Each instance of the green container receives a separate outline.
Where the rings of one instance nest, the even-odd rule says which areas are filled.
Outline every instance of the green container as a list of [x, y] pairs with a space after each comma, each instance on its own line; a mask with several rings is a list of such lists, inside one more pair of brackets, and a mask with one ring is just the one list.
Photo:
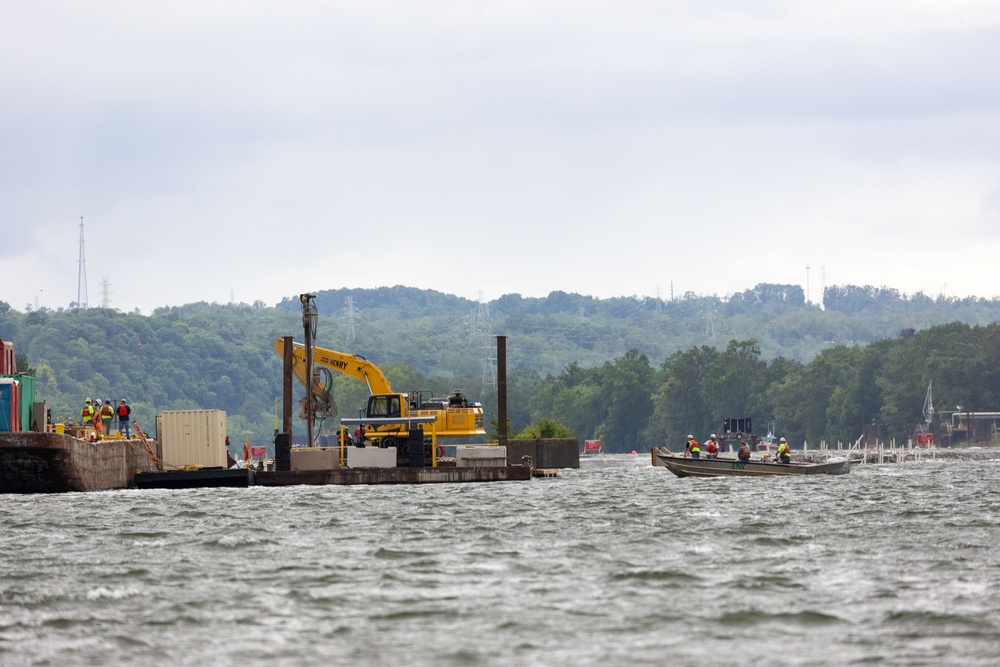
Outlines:
[[18, 381], [20, 385], [20, 399], [21, 427], [22, 431], [26, 431], [30, 430], [30, 419], [32, 406], [35, 401], [35, 377], [26, 375], [16, 374], [10, 375], [0, 375], [0, 378], [12, 378]]

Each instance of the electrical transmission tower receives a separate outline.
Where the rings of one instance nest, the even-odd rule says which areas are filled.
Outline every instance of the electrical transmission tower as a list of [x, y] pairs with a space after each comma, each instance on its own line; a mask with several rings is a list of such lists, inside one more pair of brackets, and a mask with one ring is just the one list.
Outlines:
[[101, 308], [110, 308], [111, 302], [110, 297], [111, 295], [109, 278], [103, 277], [101, 281], [101, 291], [102, 295]]
[[714, 316], [712, 306], [710, 303], [707, 310], [706, 321], [706, 336], [710, 336], [715, 341], [716, 335], [714, 324]]
[[805, 267], [806, 273], [806, 289], [805, 300], [807, 304], [810, 303], [810, 281], [809, 274], [811, 267], [808, 263]]
[[352, 296], [347, 296], [345, 300], [346, 302], [347, 318], [348, 322], [347, 341], [348, 344], [352, 343], [356, 337], [356, 333], [354, 324], [355, 314], [355, 308]]
[[84, 229], [83, 216], [80, 216], [79, 260], [78, 269], [78, 293], [76, 303], [77, 309], [84, 309], [88, 308], [88, 295], [85, 260], [84, 235]]
[[490, 332], [490, 313], [489, 304], [483, 301], [482, 291], [479, 291], [479, 304], [473, 314], [470, 336], [472, 339], [481, 338], [483, 349], [483, 370], [480, 400], [489, 393], [497, 391], [496, 359], [494, 353], [493, 338]]

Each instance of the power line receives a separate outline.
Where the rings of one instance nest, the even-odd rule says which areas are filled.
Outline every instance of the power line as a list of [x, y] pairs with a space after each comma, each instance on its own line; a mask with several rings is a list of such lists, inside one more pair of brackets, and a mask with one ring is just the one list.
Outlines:
[[354, 340], [356, 336], [355, 323], [355, 308], [352, 296], [347, 296], [345, 300], [346, 302], [347, 318], [348, 322], [347, 341], [349, 346]]

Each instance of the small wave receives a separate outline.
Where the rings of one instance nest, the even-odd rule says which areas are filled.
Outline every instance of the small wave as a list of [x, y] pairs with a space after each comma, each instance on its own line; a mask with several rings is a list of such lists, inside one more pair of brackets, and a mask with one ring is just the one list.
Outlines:
[[93, 601], [102, 599], [119, 600], [126, 599], [138, 595], [141, 591], [135, 587], [113, 588], [99, 587], [98, 588], [89, 590], [85, 595], [86, 599]]
[[438, 609], [418, 610], [411, 609], [401, 611], [383, 614], [374, 615], [370, 617], [370, 620], [377, 621], [381, 620], [388, 621], [398, 621], [438, 617], [448, 616], [453, 612]]
[[834, 625], [848, 622], [834, 615], [813, 610], [803, 610], [799, 612], [771, 613], [765, 613], [758, 610], [747, 610], [739, 612], [728, 612], [720, 616], [716, 621], [721, 624], [729, 626], [762, 625], [776, 623], [784, 625], [817, 626]]
[[612, 580], [620, 581], [625, 580], [654, 581], [667, 581], [681, 583], [702, 581], [700, 577], [691, 574], [687, 572], [681, 572], [669, 570], [642, 570], [633, 572], [617, 573], [611, 576]]
[[802, 536], [779, 537], [775, 536], [760, 536], [753, 539], [754, 544], [766, 547], [782, 547], [797, 546], [803, 543], [808, 542], [810, 538]]
[[278, 543], [274, 539], [262, 537], [240, 535], [226, 534], [215, 540], [213, 540], [205, 543], [209, 546], [219, 546], [234, 549], [250, 547], [256, 547], [262, 545], [273, 545]]
[[374, 557], [389, 560], [399, 560], [417, 557], [430, 557], [434, 555], [427, 552], [417, 551], [403, 551], [388, 549], [381, 547], [374, 553]]
[[1000, 628], [992, 621], [983, 617], [949, 613], [942, 613], [931, 611], [897, 611], [886, 614], [885, 622], [895, 625], [902, 625], [913, 630], [914, 636], [918, 636], [924, 631], [943, 630], [947, 629], [949, 634], [955, 634], [961, 636], [977, 636], [984, 633], [995, 635]]
[[163, 531], [124, 531], [119, 533], [119, 537], [126, 539], [146, 539], [153, 540], [166, 538], [171, 536], [170, 533]]
[[782, 575], [768, 574], [764, 575], [741, 576], [733, 580], [732, 587], [737, 589], [750, 590], [785, 589], [801, 589], [806, 587], [799, 581]]

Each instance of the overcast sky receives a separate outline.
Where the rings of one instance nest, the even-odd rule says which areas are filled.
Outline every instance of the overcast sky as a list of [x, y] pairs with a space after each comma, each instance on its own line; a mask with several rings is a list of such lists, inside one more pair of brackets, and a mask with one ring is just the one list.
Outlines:
[[762, 282], [800, 284], [818, 302], [824, 283], [886, 286], [936, 296], [1000, 296], [1000, 3], [983, 0], [806, 2], [782, 0], [423, 2], [394, 1], [0, 2], [0, 299], [14, 306], [66, 307], [77, 299], [80, 219], [83, 215], [88, 305], [109, 304], [124, 311], [199, 302], [274, 302], [305, 291], [400, 284], [490, 301], [510, 292], [533, 297], [559, 290], [603, 297], [734, 293]]

